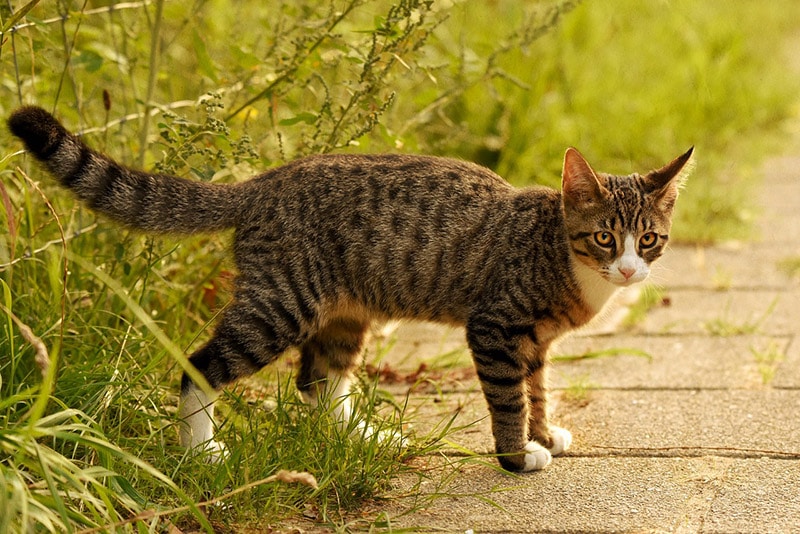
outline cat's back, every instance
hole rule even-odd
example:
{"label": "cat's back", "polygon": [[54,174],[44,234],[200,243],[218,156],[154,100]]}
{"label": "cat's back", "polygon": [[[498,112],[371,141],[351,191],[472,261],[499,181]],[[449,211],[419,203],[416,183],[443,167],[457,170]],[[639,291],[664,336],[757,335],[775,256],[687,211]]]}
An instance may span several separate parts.
{"label": "cat's back", "polygon": [[326,154],[306,157],[269,171],[257,179],[266,190],[281,196],[301,195],[305,192],[317,194],[316,203],[332,198],[336,200],[344,196],[360,196],[366,192],[376,197],[386,196],[393,201],[409,200],[415,197],[449,196],[461,192],[476,197],[492,197],[510,193],[514,189],[502,178],[487,168],[474,163],[452,158],[399,154]]}
{"label": "cat's back", "polygon": [[499,201],[513,196],[517,190],[491,170],[476,164],[452,158],[394,154],[376,155],[320,155],[303,158],[266,172],[249,183],[255,200],[251,219],[253,227],[269,228],[289,234],[295,231],[306,232],[310,230],[344,232],[365,230],[375,238],[374,233],[401,236],[416,228],[415,235],[436,233],[454,224],[465,224],[489,210]]}

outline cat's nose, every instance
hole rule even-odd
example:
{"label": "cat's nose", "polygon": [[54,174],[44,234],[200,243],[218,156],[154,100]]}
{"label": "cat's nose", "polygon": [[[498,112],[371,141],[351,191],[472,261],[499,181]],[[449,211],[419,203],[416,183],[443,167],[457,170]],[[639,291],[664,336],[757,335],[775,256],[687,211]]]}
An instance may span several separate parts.
{"label": "cat's nose", "polygon": [[636,272],[636,268],[626,267],[619,267],[618,269],[621,274],[623,275],[626,280],[630,279]]}

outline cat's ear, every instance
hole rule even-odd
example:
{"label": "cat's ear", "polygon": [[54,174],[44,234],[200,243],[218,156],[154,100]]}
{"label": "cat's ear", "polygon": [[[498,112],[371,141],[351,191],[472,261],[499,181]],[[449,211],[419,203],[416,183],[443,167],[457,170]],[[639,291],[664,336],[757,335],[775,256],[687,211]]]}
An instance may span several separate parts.
{"label": "cat's ear", "polygon": [[594,203],[600,200],[606,190],[600,182],[595,172],[583,156],[575,148],[569,147],[565,154],[562,175],[562,190],[565,202],[573,206],[583,206]]}
{"label": "cat's ear", "polygon": [[658,205],[665,211],[671,211],[677,198],[679,190],[694,167],[693,152],[695,147],[691,147],[688,151],[661,168],[650,172],[645,177],[648,181],[650,185],[649,189],[653,195],[657,198]]}

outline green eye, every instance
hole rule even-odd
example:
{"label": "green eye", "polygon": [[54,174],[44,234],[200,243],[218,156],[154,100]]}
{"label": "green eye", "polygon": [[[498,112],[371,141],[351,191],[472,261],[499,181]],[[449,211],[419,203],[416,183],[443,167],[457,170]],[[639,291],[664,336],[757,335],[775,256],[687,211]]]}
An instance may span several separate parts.
{"label": "green eye", "polygon": [[657,240],[657,235],[653,232],[648,232],[641,237],[639,241],[641,248],[648,248],[652,247],[656,244]]}
{"label": "green eye", "polygon": [[596,243],[600,246],[605,248],[609,248],[613,246],[615,242],[614,236],[608,232],[596,232],[594,235],[594,239]]}

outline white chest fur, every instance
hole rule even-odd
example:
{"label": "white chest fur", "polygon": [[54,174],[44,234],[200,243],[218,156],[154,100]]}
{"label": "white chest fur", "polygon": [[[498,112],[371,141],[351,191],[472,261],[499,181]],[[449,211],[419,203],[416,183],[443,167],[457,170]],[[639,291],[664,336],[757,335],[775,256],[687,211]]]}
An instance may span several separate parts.
{"label": "white chest fur", "polygon": [[580,261],[573,258],[573,265],[575,274],[585,302],[596,314],[600,312],[619,289],[619,286],[607,280],[595,270],[587,266]]}

